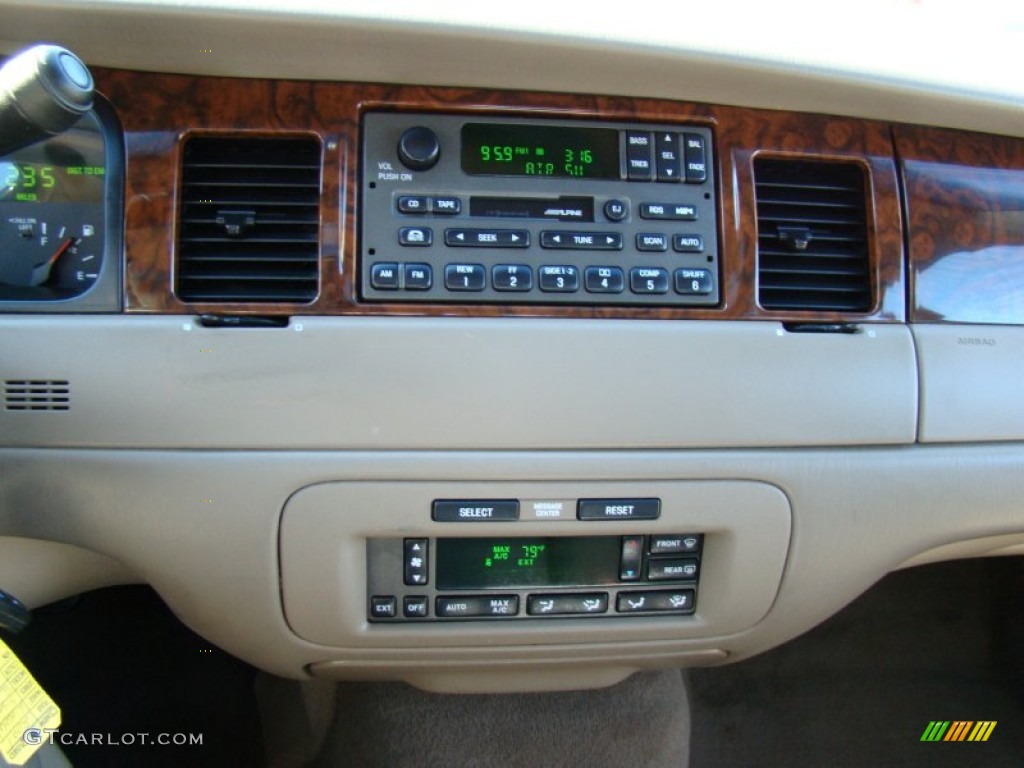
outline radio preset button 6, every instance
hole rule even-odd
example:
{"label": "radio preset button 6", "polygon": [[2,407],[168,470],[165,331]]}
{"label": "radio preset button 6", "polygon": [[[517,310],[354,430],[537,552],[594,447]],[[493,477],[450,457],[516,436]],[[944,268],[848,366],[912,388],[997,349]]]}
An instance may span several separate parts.
{"label": "radio preset button 6", "polygon": [[519,605],[519,599],[517,595],[499,595],[495,596],[436,597],[435,612],[436,616],[443,618],[452,618],[498,616],[513,616],[518,613]]}
{"label": "radio preset button 6", "polygon": [[504,291],[529,291],[533,284],[533,273],[528,265],[506,265],[502,264],[493,266],[492,273],[492,285],[495,290]]}
{"label": "radio preset button 6", "polygon": [[445,244],[450,247],[516,248],[528,248],[530,241],[529,230],[483,229],[445,229]]}
{"label": "radio preset button 6", "polygon": [[698,218],[697,209],[694,205],[662,203],[642,203],[640,207],[640,215],[642,219],[657,220],[694,221]]}
{"label": "radio preset button 6", "polygon": [[483,291],[486,284],[486,273],[484,267],[478,264],[448,264],[445,268],[445,285],[448,290],[457,291]]}
{"label": "radio preset button 6", "polygon": [[588,267],[585,271],[585,288],[588,293],[621,293],[624,289],[624,275],[622,269],[615,267]]}
{"label": "radio preset button 6", "polygon": [[600,233],[569,231],[541,231],[540,236],[540,243],[543,248],[552,249],[579,250],[622,250],[622,235],[614,232],[610,233],[604,232]]}
{"label": "radio preset button 6", "polygon": [[579,520],[623,520],[656,519],[660,516],[660,499],[580,499],[578,503],[577,514]]}
{"label": "radio preset button 6", "polygon": [[542,266],[539,270],[539,286],[542,291],[551,292],[576,292],[579,287],[579,276],[577,268],[573,266]]}
{"label": "radio preset button 6", "polygon": [[712,292],[714,285],[713,279],[710,271],[705,269],[677,269],[674,274],[675,289],[677,293],[685,295],[706,295]]}
{"label": "radio preset button 6", "polygon": [[519,500],[491,500],[487,501],[463,500],[434,500],[432,507],[432,520],[442,522],[476,522],[517,520],[519,516]]}
{"label": "radio preset button 6", "polygon": [[607,613],[608,607],[608,593],[589,593],[587,594],[530,594],[527,599],[527,614],[533,616],[542,616]]}

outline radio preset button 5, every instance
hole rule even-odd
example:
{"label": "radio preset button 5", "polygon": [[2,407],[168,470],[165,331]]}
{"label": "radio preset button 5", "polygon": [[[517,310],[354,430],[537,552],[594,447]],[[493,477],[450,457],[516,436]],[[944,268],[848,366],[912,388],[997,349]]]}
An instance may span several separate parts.
{"label": "radio preset button 5", "polygon": [[502,264],[493,266],[492,273],[492,285],[495,290],[504,291],[529,291],[533,284],[533,273],[528,265],[508,265]]}
{"label": "radio preset button 5", "polygon": [[609,233],[604,232],[552,231],[548,230],[540,232],[540,243],[543,248],[552,249],[577,250],[621,250],[623,244],[621,234],[613,232]]}
{"label": "radio preset button 5", "polygon": [[516,248],[528,248],[530,241],[529,230],[485,229],[445,229],[445,244],[450,247]]}
{"label": "radio preset button 5", "polygon": [[542,291],[551,292],[576,292],[579,287],[579,275],[576,266],[543,266],[539,268],[539,286]]}
{"label": "radio preset button 5", "polygon": [[517,520],[519,516],[519,500],[486,500],[482,501],[468,500],[434,500],[432,507],[432,520],[442,522],[476,522]]}
{"label": "radio preset button 5", "polygon": [[640,215],[642,219],[657,220],[694,221],[698,218],[697,209],[694,205],[663,203],[642,203],[640,207]]}
{"label": "radio preset button 5", "polygon": [[630,272],[630,285],[633,293],[642,294],[663,294],[669,291],[669,276],[667,270],[656,268],[633,268]]}

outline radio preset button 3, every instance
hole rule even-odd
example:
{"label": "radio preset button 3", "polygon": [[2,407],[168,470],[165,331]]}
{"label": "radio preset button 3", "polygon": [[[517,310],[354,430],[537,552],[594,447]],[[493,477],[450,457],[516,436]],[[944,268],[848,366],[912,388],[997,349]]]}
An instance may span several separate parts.
{"label": "radio preset button 3", "polygon": [[539,270],[539,286],[542,291],[551,292],[576,292],[579,287],[579,276],[577,268],[573,266],[541,266]]}

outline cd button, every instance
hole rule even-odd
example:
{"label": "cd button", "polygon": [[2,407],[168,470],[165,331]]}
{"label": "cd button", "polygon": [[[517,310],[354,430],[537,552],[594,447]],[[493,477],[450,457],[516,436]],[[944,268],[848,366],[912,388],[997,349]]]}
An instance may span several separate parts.
{"label": "cd button", "polygon": [[425,214],[428,210],[428,198],[423,196],[400,196],[397,200],[397,208],[400,213],[409,214]]}
{"label": "cd button", "polygon": [[588,293],[621,293],[624,289],[624,278],[623,271],[616,267],[588,267],[585,271],[585,288]]}

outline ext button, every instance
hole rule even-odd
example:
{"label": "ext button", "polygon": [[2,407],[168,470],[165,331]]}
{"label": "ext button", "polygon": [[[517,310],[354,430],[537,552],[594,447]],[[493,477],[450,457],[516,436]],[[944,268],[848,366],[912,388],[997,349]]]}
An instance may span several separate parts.
{"label": "ext button", "polygon": [[423,196],[400,196],[397,200],[397,208],[400,213],[409,214],[425,214],[428,210],[428,198]]}
{"label": "ext button", "polygon": [[408,290],[429,290],[432,284],[432,270],[429,264],[415,263],[408,263],[403,266],[404,276],[404,287]]}
{"label": "ext button", "polygon": [[495,265],[492,270],[492,287],[499,291],[528,291],[532,288],[533,280],[532,270],[527,265]]}
{"label": "ext button", "polygon": [[486,283],[486,273],[484,267],[478,264],[448,264],[445,268],[445,285],[448,290],[457,291],[482,291]]}
{"label": "ext button", "polygon": [[579,289],[578,270],[572,266],[541,266],[539,270],[539,286],[542,291],[551,292],[575,292]]}
{"label": "ext button", "polygon": [[372,596],[370,602],[370,614],[371,618],[386,619],[391,618],[395,618],[397,614],[397,599],[393,596]]}
{"label": "ext button", "polygon": [[428,246],[432,244],[432,229],[423,227],[404,227],[399,230],[399,244],[403,246]]}
{"label": "ext button", "polygon": [[660,499],[652,498],[650,499],[580,499],[578,503],[577,516],[579,520],[641,520],[657,519],[660,515]]}
{"label": "ext button", "polygon": [[608,593],[594,593],[592,594],[549,594],[529,595],[527,599],[527,614],[533,616],[544,616],[606,613],[608,609]]}
{"label": "ext button", "polygon": [[457,197],[439,196],[432,198],[432,213],[440,215],[455,215],[461,212],[461,200]]}
{"label": "ext button", "polygon": [[655,135],[655,153],[657,182],[679,182],[682,177],[678,134],[667,132],[660,132]]}
{"label": "ext button", "polygon": [[495,596],[437,597],[435,604],[435,615],[440,618],[455,618],[497,616],[513,616],[518,613],[519,599],[517,595],[499,595]]}
{"label": "ext button", "polygon": [[540,247],[550,249],[583,250],[622,250],[622,236],[618,233],[597,233],[562,231],[541,231]]}
{"label": "ext button", "polygon": [[629,180],[649,181],[652,175],[651,162],[651,134],[647,132],[626,131],[626,142],[627,176]]}
{"label": "ext button", "polygon": [[663,294],[669,291],[669,278],[667,270],[656,268],[633,268],[630,272],[630,286],[633,293],[642,294]]}
{"label": "ext button", "polygon": [[638,251],[647,252],[663,252],[667,250],[668,246],[668,239],[665,234],[651,233],[640,233],[636,235],[636,247]]}
{"label": "ext button", "polygon": [[519,500],[493,500],[485,501],[443,500],[434,500],[432,508],[432,520],[442,522],[476,522],[517,520],[519,516]]}
{"label": "ext button", "polygon": [[661,203],[642,203],[640,207],[640,215],[642,219],[657,220],[668,220],[693,221],[697,219],[697,211],[694,205]]}
{"label": "ext button", "polygon": [[691,589],[682,590],[669,591],[627,592],[617,594],[616,609],[619,613],[666,612],[690,614],[695,610],[695,590]]}
{"label": "ext button", "polygon": [[422,586],[428,583],[428,539],[404,539],[404,583],[409,586]]}
{"label": "ext button", "polygon": [[374,263],[371,267],[371,286],[376,289],[381,290],[397,290],[399,287],[399,265],[396,263]]}
{"label": "ext button", "polygon": [[674,580],[693,580],[697,578],[699,570],[698,560],[694,558],[674,559],[651,559],[648,563],[647,579],[651,581]]}
{"label": "ext button", "polygon": [[527,248],[529,244],[529,234],[528,230],[481,229],[445,229],[445,244],[450,247],[522,248]]}
{"label": "ext button", "polygon": [[674,272],[675,291],[680,294],[687,295],[707,295],[713,292],[714,283],[711,271],[704,269],[679,269]]}
{"label": "ext button", "polygon": [[650,554],[658,554],[695,553],[701,549],[702,534],[684,534],[682,535],[651,535],[650,540]]}
{"label": "ext button", "polygon": [[702,237],[698,235],[677,234],[673,236],[673,248],[676,252],[693,253],[698,253],[703,252],[704,246]]}
{"label": "ext button", "polygon": [[700,134],[684,134],[684,141],[685,179],[687,183],[704,183],[707,178],[706,155],[704,139]]}
{"label": "ext button", "polygon": [[623,271],[616,267],[588,267],[585,271],[585,288],[588,293],[621,293],[624,289],[624,278]]}

